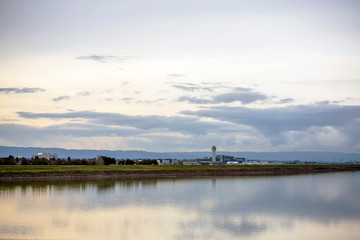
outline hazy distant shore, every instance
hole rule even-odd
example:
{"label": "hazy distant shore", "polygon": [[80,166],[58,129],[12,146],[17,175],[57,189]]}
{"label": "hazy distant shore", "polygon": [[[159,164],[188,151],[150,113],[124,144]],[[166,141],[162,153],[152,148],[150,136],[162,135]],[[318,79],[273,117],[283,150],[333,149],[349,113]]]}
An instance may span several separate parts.
{"label": "hazy distant shore", "polygon": [[[59,158],[67,158],[69,155],[72,158],[80,158],[78,159],[86,158],[90,159],[96,156],[105,156],[120,159],[133,159],[131,160],[140,159],[196,159],[211,155],[211,152],[201,151],[203,152],[158,152],[136,151],[127,150],[127,151],[118,150],[114,151],[106,150],[88,150],[84,149],[76,150],[72,149],[54,148],[17,147],[0,146],[0,156],[4,157],[9,155],[18,156],[22,156],[28,158],[37,153],[57,153]],[[303,151],[281,152],[237,152],[217,151],[217,154],[239,157],[243,157],[247,159],[254,159],[258,160],[271,161],[275,160],[280,161],[289,161],[293,160],[306,161],[325,162],[334,164],[339,163],[351,162],[355,160],[359,161],[360,157],[360,153],[351,153],[335,152]]]}
{"label": "hazy distant shore", "polygon": [[17,181],[77,180],[110,179],[130,179],[153,178],[195,177],[222,176],[261,176],[284,175],[305,174],[350,171],[360,171],[360,165],[276,165],[272,166],[139,166],[63,166],[0,166],[0,182]]}

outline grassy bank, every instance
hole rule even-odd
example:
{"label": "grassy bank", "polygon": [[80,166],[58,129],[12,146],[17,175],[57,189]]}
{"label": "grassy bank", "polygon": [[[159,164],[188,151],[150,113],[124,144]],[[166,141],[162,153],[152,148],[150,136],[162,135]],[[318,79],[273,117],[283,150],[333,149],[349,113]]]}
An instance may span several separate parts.
{"label": "grassy bank", "polygon": [[194,166],[172,165],[167,166],[145,165],[135,165],[131,166],[123,165],[97,166],[85,166],[81,165],[73,166],[42,165],[36,166],[0,166],[0,181],[4,181],[20,179],[32,179],[71,178],[128,178],[161,177],[173,177],[196,176],[230,176],[253,175],[278,175],[308,173],[347,171],[360,171],[360,165],[338,165],[334,164],[332,165],[238,165],[226,166],[222,165],[218,166]]}
{"label": "grassy bank", "polygon": [[29,172],[33,173],[56,172],[60,173],[65,172],[93,171],[94,172],[99,171],[103,172],[110,171],[158,171],[205,171],[228,170],[287,170],[297,170],[326,169],[343,170],[356,167],[358,165],[350,165],[336,164],[326,165],[322,164],[320,165],[207,165],[201,166],[197,165],[193,166],[181,165],[109,165],[105,166],[93,165],[90,166],[86,165],[66,165],[62,166],[56,165],[30,165],[0,166],[0,177],[2,173],[24,173]]}

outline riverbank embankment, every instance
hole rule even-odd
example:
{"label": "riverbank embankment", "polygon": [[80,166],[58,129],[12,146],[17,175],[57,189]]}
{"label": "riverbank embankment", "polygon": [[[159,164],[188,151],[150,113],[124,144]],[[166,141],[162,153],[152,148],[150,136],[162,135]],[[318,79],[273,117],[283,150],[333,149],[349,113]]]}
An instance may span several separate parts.
{"label": "riverbank embankment", "polygon": [[75,180],[80,179],[84,180],[101,179],[123,179],[162,178],[185,177],[227,176],[260,176],[283,175],[305,174],[350,171],[360,171],[360,165],[345,165],[341,164],[327,165],[322,164],[320,165],[242,165],[226,166],[222,165],[218,166],[186,166],[180,165],[158,166],[142,166],[138,165],[134,166],[121,166],[117,165],[109,166],[58,166],[54,165],[42,166],[0,166],[0,182],[15,181],[30,181],[63,180]]}

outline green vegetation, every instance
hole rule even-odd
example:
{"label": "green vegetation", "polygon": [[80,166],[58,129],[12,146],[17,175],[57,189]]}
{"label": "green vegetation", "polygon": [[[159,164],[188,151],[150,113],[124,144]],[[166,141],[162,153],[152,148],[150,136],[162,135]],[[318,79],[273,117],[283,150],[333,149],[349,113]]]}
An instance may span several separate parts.
{"label": "green vegetation", "polygon": [[9,166],[0,165],[0,182],[9,181],[27,181],[60,180],[83,179],[123,179],[146,178],[200,177],[211,176],[261,176],[284,175],[328,172],[351,171],[360,171],[360,165],[229,165],[159,165],[69,165],[7,165]]}
{"label": "green vegetation", "polygon": [[71,159],[70,156],[65,159],[61,158],[55,159],[56,158],[50,159],[40,158],[36,156],[30,159],[22,158],[15,158],[11,155],[7,157],[0,158],[0,165],[62,165],[60,166],[69,165],[114,165],[118,163],[118,165],[158,165],[157,160],[144,159],[140,160],[123,159],[118,161],[114,158],[109,157],[105,156],[100,156],[96,158],[88,159]]}
{"label": "green vegetation", "polygon": [[140,161],[139,164],[140,165],[158,165],[158,164],[157,160],[143,159],[145,160]]}
{"label": "green vegetation", "polygon": [[17,163],[15,158],[11,155],[8,156],[10,157],[4,158],[0,158],[0,165],[16,165]]}

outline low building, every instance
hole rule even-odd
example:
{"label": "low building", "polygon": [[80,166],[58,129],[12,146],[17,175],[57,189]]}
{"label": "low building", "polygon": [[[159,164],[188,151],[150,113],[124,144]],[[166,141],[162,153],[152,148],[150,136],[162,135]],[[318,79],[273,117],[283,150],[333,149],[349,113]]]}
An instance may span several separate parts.
{"label": "low building", "polygon": [[200,160],[202,159],[196,161],[201,165],[212,165],[215,163],[211,160]]}
{"label": "low building", "polygon": [[196,161],[182,161],[182,165],[199,165],[201,164]]}
{"label": "low building", "polygon": [[34,159],[37,158],[41,159],[54,160],[58,159],[58,157],[56,153],[39,153],[35,155],[32,155],[33,160]]}
{"label": "low building", "polygon": [[169,165],[173,164],[173,163],[172,159],[158,159],[157,161],[159,165]]}
{"label": "low building", "polygon": [[233,162],[235,158],[234,156],[224,155],[217,155],[216,158],[216,162],[224,163],[225,164],[230,161]]}
{"label": "low building", "polygon": [[235,158],[235,162],[236,160],[239,164],[243,164],[247,161],[246,160],[245,158]]}
{"label": "low building", "polygon": [[257,160],[246,160],[245,164],[250,165],[265,165],[269,163],[267,161]]}
{"label": "low building", "polygon": [[238,162],[239,161],[229,161],[225,164],[228,165],[238,165],[243,164]]}

